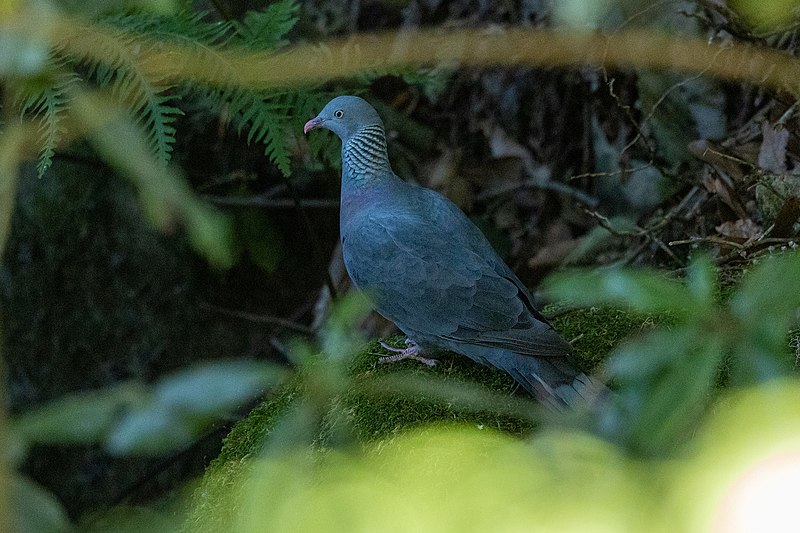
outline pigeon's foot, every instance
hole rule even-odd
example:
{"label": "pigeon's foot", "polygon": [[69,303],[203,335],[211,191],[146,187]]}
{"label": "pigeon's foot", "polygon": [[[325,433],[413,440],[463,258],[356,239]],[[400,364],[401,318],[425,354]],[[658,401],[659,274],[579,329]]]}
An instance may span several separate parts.
{"label": "pigeon's foot", "polygon": [[378,363],[387,363],[394,362],[406,359],[414,359],[428,366],[435,366],[438,362],[434,359],[426,358],[420,355],[421,351],[420,347],[411,339],[406,339],[406,348],[397,348],[390,346],[384,342],[380,342],[380,345],[387,350],[395,353],[395,355],[383,356],[378,359]]}

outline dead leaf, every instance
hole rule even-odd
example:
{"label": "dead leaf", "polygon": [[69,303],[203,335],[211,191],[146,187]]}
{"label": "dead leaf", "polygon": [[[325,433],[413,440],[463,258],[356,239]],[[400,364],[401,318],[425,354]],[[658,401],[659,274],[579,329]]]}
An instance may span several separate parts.
{"label": "dead leaf", "polygon": [[474,193],[468,181],[457,169],[457,165],[460,159],[460,152],[443,146],[438,157],[426,164],[423,170],[423,174],[427,179],[428,186],[440,191],[463,210],[471,213],[474,201]]}
{"label": "dead leaf", "polygon": [[445,186],[447,182],[455,173],[456,162],[459,158],[455,151],[443,145],[438,156],[425,164],[421,173],[427,178],[427,185],[431,188],[438,190],[442,190]]}
{"label": "dead leaf", "polygon": [[731,208],[736,215],[742,219],[747,218],[747,214],[745,209],[728,179],[722,174],[714,173],[709,167],[705,167],[703,174],[703,184],[709,192],[717,194],[722,201]]}
{"label": "dead leaf", "polygon": [[716,231],[722,236],[738,242],[743,242],[757,238],[763,234],[763,229],[750,218],[746,218],[733,221],[727,221],[715,227]]}
{"label": "dead leaf", "polygon": [[763,138],[759,152],[758,159],[758,164],[761,169],[777,174],[782,174],[786,172],[786,153],[789,136],[789,132],[787,128],[777,128],[765,121],[762,125],[762,134]]}

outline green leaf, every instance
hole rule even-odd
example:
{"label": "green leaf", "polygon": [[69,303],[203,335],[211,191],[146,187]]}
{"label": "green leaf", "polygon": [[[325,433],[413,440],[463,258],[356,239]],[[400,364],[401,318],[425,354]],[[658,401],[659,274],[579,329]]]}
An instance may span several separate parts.
{"label": "green leaf", "polygon": [[[652,384],[652,389],[648,392],[631,435],[635,447],[644,451],[655,452],[676,447],[685,440],[688,431],[697,424],[710,400],[716,374],[722,357],[724,341],[718,337],[712,337],[703,344],[695,344],[689,353],[679,359],[680,363],[672,365],[663,375]],[[674,349],[673,345],[665,348]]]}
{"label": "green leaf", "polygon": [[73,85],[80,80],[79,76],[70,70],[62,58],[54,57],[51,62],[58,64],[59,70],[45,83],[29,84],[20,106],[20,114],[23,119],[30,117],[39,123],[40,140],[39,159],[37,165],[38,176],[41,178],[52,163],[55,150],[63,135],[64,131],[63,121],[69,101],[69,93]]}
{"label": "green leaf", "polygon": [[31,411],[24,413],[13,421],[13,430],[30,444],[85,444],[101,441],[117,419],[122,409],[129,405],[142,400],[146,397],[146,391],[140,385],[128,384],[109,389],[70,394]]}
{"label": "green leaf", "polygon": [[[40,20],[42,33],[31,35],[22,34],[17,28],[4,26],[0,34],[0,49],[4,52],[0,53],[0,76],[7,77],[29,77],[34,76],[46,69],[49,63],[49,46],[44,37],[48,29],[49,16],[44,16],[44,20]],[[46,10],[38,10],[42,13]]]}
{"label": "green leaf", "polygon": [[361,292],[356,292],[338,301],[336,306],[332,308],[332,313],[320,334],[323,353],[330,359],[341,361],[348,360],[357,349],[364,341],[357,326],[367,315],[371,307],[369,300]]}
{"label": "green leaf", "polygon": [[689,290],[696,302],[707,304],[703,307],[711,307],[714,303],[715,294],[717,287],[717,277],[716,268],[705,254],[695,257],[687,270],[687,285]]}
{"label": "green leaf", "polygon": [[673,312],[678,317],[684,316],[695,303],[689,290],[679,282],[652,271],[642,270],[626,270],[617,269],[604,272],[590,271],[580,271],[552,276],[545,283],[545,290],[554,298],[573,302],[578,305],[625,305],[642,312]]}
{"label": "green leaf", "polygon": [[737,292],[731,299],[730,308],[733,315],[729,321],[736,324],[738,336],[732,344],[734,355],[731,376],[732,382],[738,385],[747,385],[771,379],[790,372],[795,363],[789,352],[789,329],[800,322],[800,253],[788,252],[776,257],[769,257],[744,277]]}
{"label": "green leaf", "polygon": [[263,11],[248,11],[242,22],[237,24],[237,40],[251,49],[272,50],[286,45],[288,42],[285,38],[286,34],[294,27],[298,20],[300,5],[294,0],[281,0],[271,4]]}
{"label": "green leaf", "polygon": [[715,377],[721,361],[726,340],[719,336],[702,331],[683,328],[675,331],[660,330],[638,340],[627,343],[611,356],[607,364],[607,372],[621,386],[618,395],[612,399],[612,409],[618,410],[614,416],[621,422],[610,431],[622,433],[611,438],[620,438],[629,447],[640,452],[653,453],[671,448],[683,441],[684,433],[695,424],[710,399]]}
{"label": "green leaf", "polygon": [[0,256],[4,250],[11,226],[11,218],[14,210],[19,170],[19,166],[25,155],[26,145],[31,137],[30,128],[19,125],[10,127],[0,133]]}
{"label": "green leaf", "polygon": [[744,277],[739,289],[732,299],[730,306],[732,311],[746,324],[754,326],[763,326],[774,333],[785,335],[792,312],[800,306],[800,252],[788,252],[776,257],[769,257]]}
{"label": "green leaf", "polygon": [[274,387],[288,375],[286,370],[273,364],[253,361],[224,361],[205,364],[164,378],[154,388],[154,402],[160,407],[190,415],[209,416],[219,416],[239,406],[245,401],[262,392],[268,387]]}
{"label": "green leaf", "polygon": [[131,412],[110,432],[105,442],[105,446],[109,453],[117,455],[132,455],[155,456],[182,449],[191,444],[199,434],[202,426],[194,421],[189,421],[173,412],[155,408]]}
{"label": "green leaf", "polygon": [[282,381],[287,374],[285,370],[271,364],[252,361],[227,361],[210,363],[165,377],[155,385],[148,401],[137,404],[118,423],[109,433],[106,439],[106,448],[113,454],[157,455],[185,447],[193,442],[204,430],[210,422],[230,412],[269,387],[273,387]]}
{"label": "green leaf", "polygon": [[9,507],[12,511],[11,518],[14,533],[54,533],[70,531],[72,529],[65,511],[55,496],[28,478],[18,475],[12,475],[8,482],[9,494],[3,496],[9,499]]}
{"label": "green leaf", "polygon": [[[89,74],[94,77],[101,86],[108,86],[117,100],[129,108],[138,123],[145,127],[150,148],[158,161],[165,164],[169,161],[175,141],[175,118],[183,112],[171,104],[177,97],[174,93],[174,84],[168,81],[167,74],[146,76],[140,64],[141,47],[151,48],[164,45],[154,40],[148,41],[127,27],[118,31],[96,32],[96,48],[93,56],[101,59],[89,62]],[[108,23],[114,19],[107,19]]]}
{"label": "green leaf", "polygon": [[606,363],[606,370],[611,377],[625,387],[633,387],[640,389],[648,390],[650,382],[656,379],[658,375],[671,366],[676,365],[685,352],[690,349],[692,341],[683,329],[677,331],[664,329],[659,329],[649,334],[630,340],[624,343],[611,355]]}

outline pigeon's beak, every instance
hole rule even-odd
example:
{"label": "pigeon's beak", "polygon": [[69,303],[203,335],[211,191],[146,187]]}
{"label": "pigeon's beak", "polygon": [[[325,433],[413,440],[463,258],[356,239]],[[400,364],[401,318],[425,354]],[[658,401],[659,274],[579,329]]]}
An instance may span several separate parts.
{"label": "pigeon's beak", "polygon": [[310,130],[319,128],[323,126],[324,119],[319,117],[315,117],[307,122],[304,126],[303,130],[306,135]]}

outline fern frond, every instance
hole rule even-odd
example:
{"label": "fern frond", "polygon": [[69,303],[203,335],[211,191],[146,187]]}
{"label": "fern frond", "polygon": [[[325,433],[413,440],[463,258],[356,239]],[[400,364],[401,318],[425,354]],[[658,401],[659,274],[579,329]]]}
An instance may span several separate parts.
{"label": "fern frond", "polygon": [[216,21],[208,22],[204,20],[208,15],[204,12],[191,13],[183,11],[171,16],[163,16],[156,13],[146,11],[142,12],[109,15],[103,18],[102,22],[118,29],[147,36],[162,41],[179,42],[189,47],[223,46],[235,35],[235,24],[230,21]]}
{"label": "fern frond", "polygon": [[296,0],[282,0],[272,4],[263,11],[249,11],[245,16],[242,22],[236,24],[237,41],[251,49],[260,50],[274,50],[287,44],[286,35],[294,26],[298,20],[300,7]]}
{"label": "fern frond", "polygon": [[[200,88],[199,95],[220,113],[224,112],[239,135],[246,131],[248,143],[257,142],[264,144],[266,155],[286,177],[290,175],[292,132],[292,121],[298,111],[293,106],[296,92],[264,91],[236,85],[237,73],[222,60],[218,68],[223,69],[223,79],[232,80],[229,86]],[[285,37],[298,20],[299,4],[294,0],[282,0],[271,5],[263,11],[247,13],[242,22],[233,23],[234,34],[227,43],[228,48],[246,48],[250,50],[270,51],[287,44]],[[198,92],[198,87],[190,87],[189,91]]]}
{"label": "fern frond", "polygon": [[61,139],[64,132],[63,120],[69,100],[70,88],[81,79],[74,71],[64,68],[64,59],[54,56],[50,59],[55,68],[53,78],[48,82],[34,88],[29,88],[25,94],[19,95],[18,100],[21,119],[30,119],[39,122],[38,130],[40,134],[39,158],[37,164],[37,171],[39,178],[43,176],[52,163],[56,148]]}
{"label": "fern frond", "polygon": [[186,45],[213,47],[226,43],[232,34],[232,25],[228,23],[206,23],[201,20],[202,14],[184,14],[174,17],[163,17],[150,13],[138,13],[104,17],[103,22],[119,30],[115,32],[98,32],[94,41],[96,56],[102,59],[87,61],[89,73],[101,86],[108,86],[114,95],[126,105],[140,124],[146,127],[152,151],[159,161],[166,163],[170,158],[175,139],[175,120],[182,112],[173,104],[178,98],[169,72],[156,74],[143,68],[140,62],[142,47],[157,46],[167,40],[180,40]]}
{"label": "fern frond", "polygon": [[[248,142],[258,142],[264,145],[265,153],[284,175],[290,175],[291,148],[294,137],[292,130],[300,131],[302,124],[295,126],[297,93],[266,91],[244,87],[237,83],[238,73],[222,51],[245,48],[249,51],[270,51],[287,44],[286,35],[298,21],[299,3],[295,0],[279,0],[262,11],[247,13],[242,22],[206,22],[203,14],[182,13],[168,18],[151,13],[137,13],[104,17],[103,22],[120,31],[102,37],[97,43],[102,59],[89,64],[91,76],[101,85],[109,86],[117,97],[125,102],[149,133],[153,150],[162,162],[168,159],[175,140],[174,122],[180,111],[173,102],[188,94],[199,95],[217,111],[228,116],[235,129],[241,134],[246,132]],[[219,79],[230,80],[223,86],[184,86],[177,90],[172,81],[174,73],[153,74],[153,70],[140,69],[136,58],[148,55],[142,48],[160,43],[180,42],[182,46],[200,50],[209,63],[209,68],[219,69]]]}

